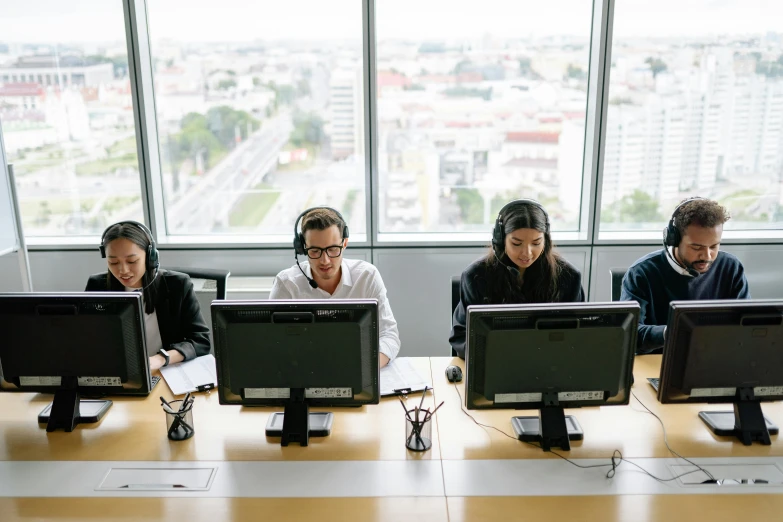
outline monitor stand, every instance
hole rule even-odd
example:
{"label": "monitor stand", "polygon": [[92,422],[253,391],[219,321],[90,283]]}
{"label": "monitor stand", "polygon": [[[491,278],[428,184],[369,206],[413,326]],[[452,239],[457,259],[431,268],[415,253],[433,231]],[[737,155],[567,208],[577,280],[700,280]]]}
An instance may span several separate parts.
{"label": "monitor stand", "polygon": [[734,411],[705,411],[699,412],[699,416],[717,436],[735,436],[745,445],[751,445],[753,441],[758,441],[764,445],[771,445],[770,435],[777,435],[779,431],[777,426],[763,415],[760,402],[757,401],[752,388],[740,388],[737,393],[737,398],[734,404]]}
{"label": "monitor stand", "polygon": [[265,433],[269,437],[281,437],[281,446],[287,446],[291,443],[298,443],[302,446],[308,446],[310,436],[329,436],[334,417],[332,412],[308,412],[309,408],[304,399],[304,388],[291,389],[289,402],[285,405],[283,413],[278,412],[271,414],[267,423]]}
{"label": "monitor stand", "polygon": [[519,440],[527,442],[539,442],[544,451],[550,451],[553,447],[568,451],[570,450],[570,440],[583,440],[583,431],[576,418],[571,415],[565,416],[562,406],[545,406],[539,410],[539,416],[522,416],[512,417],[512,425]]}
{"label": "monitor stand", "polygon": [[39,414],[38,423],[47,423],[47,432],[52,432],[58,429],[62,429],[67,432],[72,432],[76,425],[82,423],[94,423],[99,421],[113,402],[108,400],[81,401],[78,389],[78,382],[76,377],[63,377],[61,381],[61,388],[55,392],[53,401]]}

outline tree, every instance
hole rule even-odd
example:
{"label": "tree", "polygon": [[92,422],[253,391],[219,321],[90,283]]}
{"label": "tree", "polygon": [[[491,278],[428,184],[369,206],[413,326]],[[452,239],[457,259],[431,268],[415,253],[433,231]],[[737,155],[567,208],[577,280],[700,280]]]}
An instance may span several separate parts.
{"label": "tree", "polygon": [[656,78],[658,74],[667,70],[667,65],[659,58],[648,57],[644,62],[649,65],[654,78]]}
{"label": "tree", "polygon": [[301,147],[308,143],[317,146],[323,141],[323,129],[324,123],[321,117],[315,113],[308,113],[298,112],[293,116],[294,125],[294,129],[290,137],[290,142],[297,147]]}
{"label": "tree", "polygon": [[584,79],[586,76],[585,72],[582,68],[577,65],[569,64],[567,70],[567,77],[579,80]]}
{"label": "tree", "polygon": [[660,203],[647,193],[637,188],[632,194],[626,196],[606,207],[602,208],[601,220],[607,222],[632,223],[659,222],[664,220],[658,209]]}
{"label": "tree", "polygon": [[483,222],[484,200],[477,189],[461,189],[456,191],[457,203],[460,209],[460,213],[463,223],[474,224],[480,224]]}
{"label": "tree", "polygon": [[227,90],[236,87],[237,84],[235,80],[231,79],[223,79],[225,80],[220,80],[216,88],[218,90]]}

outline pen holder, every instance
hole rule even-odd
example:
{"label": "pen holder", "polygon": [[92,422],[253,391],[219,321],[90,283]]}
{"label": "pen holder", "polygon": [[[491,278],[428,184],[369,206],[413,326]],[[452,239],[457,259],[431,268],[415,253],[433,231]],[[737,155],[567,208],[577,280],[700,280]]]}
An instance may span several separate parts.
{"label": "pen holder", "polygon": [[418,451],[425,451],[431,448],[432,444],[431,437],[432,424],[431,417],[426,417],[416,420],[414,411],[410,411],[406,418],[406,446],[409,450]]}
{"label": "pen holder", "polygon": [[173,414],[166,411],[167,436],[170,440],[179,441],[188,439],[194,435],[192,408],[192,403],[186,407],[183,411],[177,411],[182,404],[182,399],[168,402],[174,412]]}

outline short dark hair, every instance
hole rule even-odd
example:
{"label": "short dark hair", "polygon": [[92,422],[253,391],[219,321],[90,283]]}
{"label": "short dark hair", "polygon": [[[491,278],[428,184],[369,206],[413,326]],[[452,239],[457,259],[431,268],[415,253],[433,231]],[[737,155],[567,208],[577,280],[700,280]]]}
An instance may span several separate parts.
{"label": "short dark hair", "polygon": [[676,224],[682,237],[685,235],[685,229],[691,225],[695,225],[707,228],[712,228],[723,224],[729,220],[731,216],[727,209],[714,200],[706,199],[696,199],[683,204],[677,211],[675,216]]}
{"label": "short dark hair", "polygon": [[303,237],[307,230],[325,230],[332,226],[337,226],[341,235],[343,234],[344,222],[335,211],[327,208],[318,208],[309,212],[303,217],[301,226]]}

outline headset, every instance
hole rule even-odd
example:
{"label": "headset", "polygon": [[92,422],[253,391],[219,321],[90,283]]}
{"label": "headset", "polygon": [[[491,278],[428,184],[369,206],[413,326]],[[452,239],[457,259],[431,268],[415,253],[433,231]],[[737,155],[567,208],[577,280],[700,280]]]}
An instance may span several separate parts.
{"label": "headset", "polygon": [[159,252],[152,234],[150,230],[143,224],[139,222],[130,220],[126,220],[111,225],[102,233],[99,249],[102,258],[106,258],[106,251],[105,238],[108,231],[117,226],[122,225],[131,225],[135,226],[141,230],[147,238],[148,242],[146,253],[145,267],[146,271],[154,270],[155,272],[151,281],[141,289],[145,289],[152,284],[157,276],[160,264],[159,259]]}
{"label": "headset", "polygon": [[683,201],[675,208],[667,225],[663,230],[663,241],[664,249],[667,255],[672,261],[685,270],[693,277],[697,277],[701,274],[697,270],[688,267],[680,263],[669,251],[669,247],[677,248],[683,239],[677,223],[677,218],[679,210],[685,205],[693,201],[707,199],[702,197],[692,197]]}
{"label": "headset", "polygon": [[335,213],[342,223],[341,234],[343,240],[349,238],[349,231],[347,223],[339,211],[331,207],[325,206],[318,206],[309,208],[301,213],[296,219],[294,227],[294,236],[293,245],[295,252],[295,257],[296,263],[302,273],[307,280],[309,284],[313,289],[318,288],[317,282],[312,278],[307,276],[300,265],[298,255],[306,255],[305,242],[304,234],[299,231],[299,222],[305,215],[314,210],[321,209],[329,210]]}
{"label": "headset", "polygon": [[511,272],[519,273],[518,267],[508,265],[501,260],[505,252],[505,236],[503,216],[506,210],[510,207],[517,205],[531,205],[536,207],[541,210],[545,217],[545,233],[550,234],[550,223],[548,214],[542,205],[534,199],[522,198],[508,203],[501,208],[498,214],[493,230],[492,237],[492,246],[493,252],[498,262],[506,267]]}

